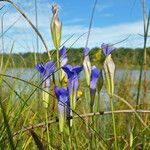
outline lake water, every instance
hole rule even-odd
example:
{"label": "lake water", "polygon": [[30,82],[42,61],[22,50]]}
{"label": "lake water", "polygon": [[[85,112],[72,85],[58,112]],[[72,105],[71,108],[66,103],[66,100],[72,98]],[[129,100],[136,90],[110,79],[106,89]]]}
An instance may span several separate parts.
{"label": "lake water", "polygon": [[[34,79],[38,79],[39,75],[39,74],[36,69],[32,69],[26,68],[27,69],[22,68],[16,69],[17,68],[13,69],[15,68],[11,69],[8,69],[6,73],[7,74],[12,76],[16,76],[21,78],[25,80],[29,80],[34,76],[35,76]],[[126,74],[130,75],[131,79],[131,80],[136,81],[139,79],[140,70],[129,70],[121,69],[117,69],[115,73],[115,80],[121,80]],[[150,80],[150,70],[148,70],[147,73],[147,80]],[[80,78],[83,79],[84,79],[84,73],[83,71],[80,75]]]}
{"label": "lake water", "polygon": [[[13,76],[18,77],[25,80],[32,82],[37,85],[39,84],[36,82],[40,81],[39,73],[36,69],[22,68],[16,69],[12,68],[14,69],[8,69],[6,73],[7,74]],[[130,79],[130,80],[126,82],[130,82],[131,79],[135,85],[137,82],[139,78],[140,70],[129,70],[121,69],[117,69],[115,73],[115,79],[116,81],[121,80],[127,75],[129,75]],[[30,91],[36,87],[34,87],[32,86],[23,82],[19,81],[17,81],[16,85],[15,83],[15,88],[18,92],[22,92],[23,89],[25,92],[26,93]],[[102,97],[107,101],[108,101],[108,96],[106,90],[104,92],[104,89],[101,93]],[[10,78],[4,78],[7,79],[13,86],[13,82],[14,84],[16,80],[14,80]],[[150,70],[148,70],[147,73],[147,80],[149,80],[150,82]],[[83,71],[80,75],[80,79],[84,80],[82,79],[86,78],[84,77],[84,73]],[[133,89],[132,92],[135,93],[136,93],[137,89],[138,88],[133,86],[132,89]],[[150,94],[148,94],[148,99],[150,99]],[[5,87],[7,88],[6,84]],[[148,93],[150,93],[149,91]]]}

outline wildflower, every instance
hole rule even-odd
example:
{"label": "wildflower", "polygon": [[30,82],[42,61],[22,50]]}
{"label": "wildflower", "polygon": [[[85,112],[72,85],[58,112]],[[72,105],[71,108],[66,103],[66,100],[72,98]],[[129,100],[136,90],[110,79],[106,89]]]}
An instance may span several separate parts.
{"label": "wildflower", "polygon": [[[62,68],[64,71],[65,72],[66,72],[68,79],[68,88],[69,92],[70,102],[71,110],[72,108],[74,111],[76,103],[77,99],[78,83],[78,75],[83,69],[83,67],[81,66],[76,66],[74,67],[70,65],[65,65],[67,66],[63,66]],[[70,126],[72,126],[72,119],[70,119]],[[70,112],[70,116],[72,116],[72,110]]]}
{"label": "wildflower", "polygon": [[60,132],[63,132],[64,120],[66,117],[66,115],[64,114],[70,115],[70,106],[69,97],[69,93],[68,88],[64,88],[55,86],[55,91],[56,97],[58,101],[59,117],[59,124]]}
{"label": "wildflower", "polygon": [[46,107],[48,107],[49,99],[49,94],[45,92],[46,91],[48,92],[49,92],[50,86],[50,78],[51,74],[55,71],[54,63],[53,61],[49,61],[45,64],[42,63],[38,63],[36,66],[36,68],[40,73],[42,87],[45,91],[43,91],[42,90],[43,97],[43,101],[44,107],[48,108]]}
{"label": "wildflower", "polygon": [[[68,61],[66,48],[64,46],[59,50],[60,62],[60,67],[62,67],[66,65]],[[66,74],[65,73],[61,68],[60,73],[60,81],[63,82],[65,77],[66,77]],[[62,84],[63,84],[63,83],[62,82]]]}
{"label": "wildflower", "polygon": [[111,54],[114,49],[110,44],[106,44],[104,42],[101,46],[102,50],[104,55],[107,56]]}
{"label": "wildflower", "polygon": [[89,85],[90,87],[90,81],[91,69],[91,65],[89,57],[88,53],[89,55],[90,49],[89,48],[85,48],[84,51],[84,59],[83,63],[85,74],[86,79],[88,87]]}
{"label": "wildflower", "polygon": [[97,84],[99,77],[101,73],[101,71],[94,66],[92,66],[91,71],[90,84],[91,98],[90,107],[91,105],[91,113],[93,110],[93,108],[95,96]]}
{"label": "wildflower", "polygon": [[78,75],[83,69],[83,67],[81,66],[76,66],[74,67],[70,65],[67,65],[61,68],[65,71],[63,72],[66,72],[68,79],[68,86],[70,98],[70,104],[72,109],[75,109],[76,100],[77,98],[78,82]]}
{"label": "wildflower", "polygon": [[68,61],[67,55],[67,51],[64,45],[59,51],[60,61],[60,66],[62,67],[66,65]]}
{"label": "wildflower", "polygon": [[100,75],[101,71],[94,66],[92,66],[91,71],[90,85],[90,87],[92,95],[95,95],[97,83],[98,79]]}
{"label": "wildflower", "polygon": [[62,24],[59,20],[58,15],[58,8],[57,4],[54,4],[52,7],[53,19],[52,17],[51,26],[51,30],[52,38],[55,48],[58,50],[60,46],[61,40],[61,34]]}
{"label": "wildflower", "polygon": [[115,65],[112,58],[111,59],[111,54],[109,54],[106,58],[104,62],[104,65],[103,65],[105,73],[107,83],[106,86],[107,84],[108,93],[111,97],[112,96],[114,92],[114,79],[115,69]]}

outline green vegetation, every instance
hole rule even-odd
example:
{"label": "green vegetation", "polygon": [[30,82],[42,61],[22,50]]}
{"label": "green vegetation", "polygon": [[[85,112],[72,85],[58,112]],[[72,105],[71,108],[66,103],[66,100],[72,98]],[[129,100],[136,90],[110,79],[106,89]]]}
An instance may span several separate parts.
{"label": "green vegetation", "polygon": [[[143,49],[139,48],[134,49],[128,48],[118,48],[113,52],[112,57],[115,63],[117,68],[123,68],[132,69],[139,68],[140,66],[140,60],[142,59],[143,55]],[[31,68],[35,67],[36,62],[35,59],[35,53],[27,52],[29,53],[24,53],[14,54],[16,53],[11,54],[11,59],[9,62],[8,66],[9,68],[13,67],[20,68]],[[83,48],[70,48],[72,49],[68,49],[68,56],[69,62],[67,63],[70,63],[74,65],[79,64],[81,65],[83,62]],[[93,48],[90,53],[91,62],[98,67],[102,64],[103,58],[100,62],[100,56],[103,57],[103,55],[101,54],[99,54],[101,50],[98,48]],[[38,53],[36,54],[37,62],[44,62],[48,61],[48,57],[46,52],[42,53],[43,54]],[[7,59],[9,55],[10,54],[3,54],[4,60],[4,64],[6,64]],[[147,60],[148,60],[150,60],[150,48],[147,48]],[[53,50],[49,52],[54,55],[53,56],[54,61],[56,61],[56,54],[54,50]],[[150,66],[150,62],[148,61],[147,64],[148,69]],[[0,56],[1,59],[2,55],[2,53]]]}
{"label": "green vegetation", "polygon": [[[67,55],[59,54],[59,52],[64,53],[65,49],[59,50],[61,39],[61,22],[58,16],[58,7],[56,4],[52,5],[52,11],[53,15],[51,25],[51,30],[53,42],[56,50],[48,51],[48,47],[40,33],[31,21],[27,17],[17,5],[9,0],[0,0],[8,2],[17,9],[31,26],[42,41],[47,53],[40,54],[34,53],[14,54],[0,54],[1,64],[0,81],[0,149],[13,149],[11,150],[19,149],[28,150],[32,149],[47,150],[82,150],[86,149],[93,150],[124,150],[128,149],[133,150],[139,149],[150,150],[150,122],[148,94],[148,88],[150,84],[146,77],[146,72],[150,65],[150,61],[145,61],[150,59],[150,48],[146,48],[146,44],[148,29],[150,18],[150,12],[144,34],[144,49],[139,49],[119,48],[114,51],[111,45],[107,44],[102,44],[103,51],[99,48],[93,48],[90,53],[86,47],[83,55],[83,48],[72,48],[67,50]],[[14,76],[6,74],[8,68],[33,68],[35,65],[40,74],[37,77],[37,72],[31,76],[27,74],[27,80],[22,79]],[[115,64],[117,68],[129,68],[125,70],[136,68],[140,68],[140,74],[139,81],[132,80],[129,71],[125,73],[121,80],[115,81]],[[95,1],[92,14],[86,45],[88,44],[94,11],[97,1]],[[84,70],[86,76],[82,79],[78,78],[79,73]],[[144,81],[142,77],[142,71],[144,71]],[[102,71],[106,73],[103,77]],[[11,51],[14,50],[12,45]]]}

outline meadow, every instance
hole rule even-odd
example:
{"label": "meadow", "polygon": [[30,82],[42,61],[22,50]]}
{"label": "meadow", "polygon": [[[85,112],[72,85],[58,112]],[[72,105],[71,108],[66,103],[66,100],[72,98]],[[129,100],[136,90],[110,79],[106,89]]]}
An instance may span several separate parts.
{"label": "meadow", "polygon": [[55,49],[50,51],[42,35],[32,22],[20,8],[17,4],[9,0],[0,0],[0,2],[10,3],[25,19],[41,40],[46,50],[44,53],[12,53],[13,49],[13,43],[9,53],[1,53],[0,56],[0,142],[0,149],[5,150],[5,149],[42,150],[75,150],[114,150],[138,150],[150,150],[150,117],[149,102],[150,96],[149,92],[150,82],[150,74],[149,70],[150,64],[149,57],[150,59],[149,47],[147,47],[149,20],[150,22],[150,12],[146,18],[145,1],[143,0],[143,14],[144,18],[143,25],[144,30],[143,41],[144,47],[135,49],[127,48],[115,48],[115,44],[101,43],[100,47],[89,49],[88,43],[92,26],[92,21],[97,0],[95,2],[92,10],[91,19],[87,36],[86,46],[82,48],[65,47],[65,43],[70,39],[68,39],[62,44],[61,41],[63,27],[59,18],[58,8],[57,4],[52,5],[52,15],[50,26],[52,39]]}

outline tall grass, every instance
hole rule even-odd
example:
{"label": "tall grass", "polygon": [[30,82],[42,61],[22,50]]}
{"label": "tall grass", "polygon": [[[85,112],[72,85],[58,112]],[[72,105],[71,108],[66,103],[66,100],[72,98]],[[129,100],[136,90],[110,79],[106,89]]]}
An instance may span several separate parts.
{"label": "tall grass", "polygon": [[[13,50],[14,42],[11,48],[9,57],[6,63],[2,65],[2,69],[0,71],[0,117],[2,118],[0,121],[0,148],[3,149],[73,149],[140,149],[150,149],[150,142],[149,133],[150,129],[149,124],[149,115],[147,115],[147,121],[142,118],[142,114],[148,114],[150,111],[145,109],[139,109],[140,90],[142,81],[142,69],[143,64],[141,64],[141,72],[139,81],[132,81],[130,74],[128,72],[121,80],[115,81],[114,85],[115,89],[111,96],[106,93],[106,88],[104,85],[101,92],[96,91],[95,102],[91,108],[90,104],[91,98],[89,88],[84,79],[80,79],[79,88],[84,93],[79,98],[76,105],[76,110],[72,109],[73,115],[65,120],[64,130],[60,134],[59,125],[59,110],[58,112],[56,97],[54,93],[53,86],[60,82],[56,77],[56,84],[53,77],[53,82],[51,81],[51,87],[49,91],[46,90],[41,87],[41,83],[37,76],[36,72],[29,76],[28,71],[23,74],[29,77],[27,79],[23,79],[21,74],[18,76],[8,75],[6,70],[9,70],[8,65],[9,62],[12,58],[11,54]],[[18,10],[31,26],[40,38],[44,45],[50,60],[53,59],[45,42],[41,34],[38,30],[18,6],[10,0],[1,0],[9,3]],[[50,102],[47,108],[43,107],[42,92],[49,94]],[[92,24],[93,16],[97,1],[96,0],[92,12],[92,16],[90,22],[87,38],[86,45],[87,48]],[[147,36],[150,16],[148,18],[147,28],[144,35],[145,39]],[[145,61],[146,45],[146,39],[144,41],[144,57],[143,61]],[[73,120],[73,126],[71,129],[67,122],[71,119]],[[51,76],[55,77],[54,75],[61,69],[59,64],[57,69]],[[136,91],[135,89],[138,85],[138,93],[135,99]],[[71,46],[85,34],[84,32]],[[55,64],[59,63],[59,53],[58,57]],[[110,97],[111,106],[108,105],[109,99],[109,95]],[[26,62],[22,59],[21,59],[26,67]],[[12,68],[14,68],[16,64],[12,64]],[[147,85],[146,80],[143,83]],[[72,36],[71,37],[64,42],[67,42]],[[4,34],[2,31],[2,38]],[[106,78],[104,82],[106,85]],[[38,48],[38,42],[37,44],[37,50]],[[145,89],[144,92],[148,92]]]}

